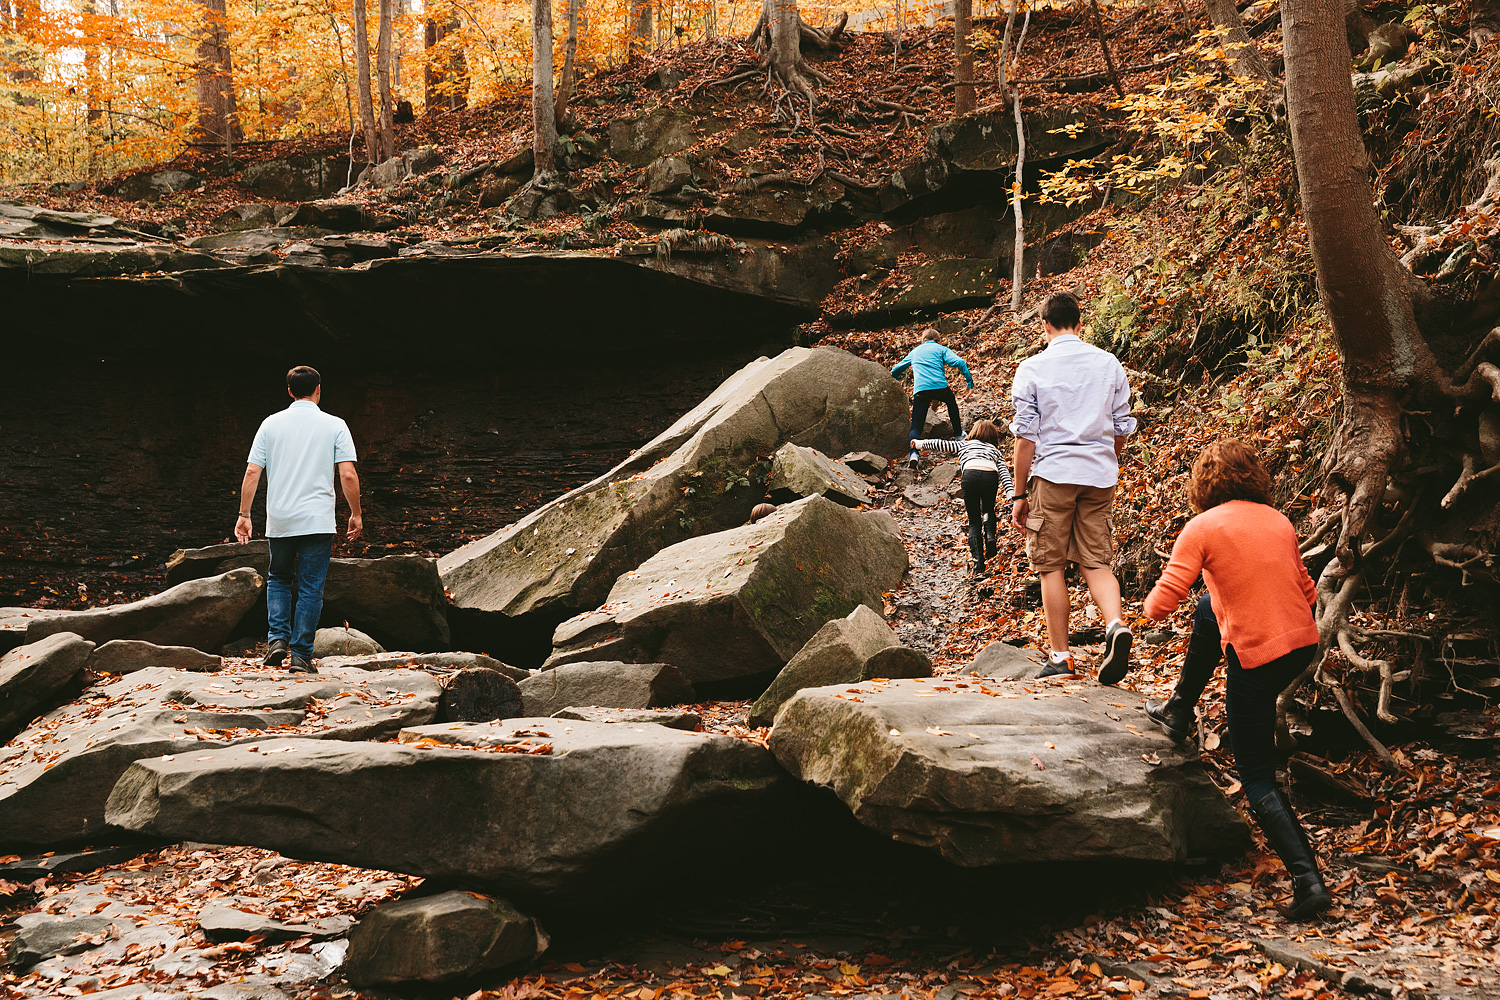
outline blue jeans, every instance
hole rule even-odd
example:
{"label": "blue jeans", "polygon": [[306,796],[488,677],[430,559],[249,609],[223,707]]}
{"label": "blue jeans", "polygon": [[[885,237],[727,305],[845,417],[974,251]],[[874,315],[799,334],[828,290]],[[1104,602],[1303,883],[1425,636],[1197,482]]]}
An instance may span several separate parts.
{"label": "blue jeans", "polygon": [[1225,702],[1229,737],[1240,781],[1250,802],[1255,802],[1276,788],[1275,776],[1277,757],[1275,742],[1276,701],[1282,691],[1309,665],[1317,646],[1307,646],[1292,651],[1275,660],[1253,668],[1244,668],[1231,645],[1221,652],[1221,633],[1208,593],[1203,594],[1197,605],[1178,691],[1194,704],[1222,658],[1227,662]]}
{"label": "blue jeans", "polygon": [[330,561],[334,533],[270,538],[270,559],[266,591],[268,619],[268,641],[283,640],[289,642],[291,652],[311,662],[314,640],[322,610],[324,585]]}

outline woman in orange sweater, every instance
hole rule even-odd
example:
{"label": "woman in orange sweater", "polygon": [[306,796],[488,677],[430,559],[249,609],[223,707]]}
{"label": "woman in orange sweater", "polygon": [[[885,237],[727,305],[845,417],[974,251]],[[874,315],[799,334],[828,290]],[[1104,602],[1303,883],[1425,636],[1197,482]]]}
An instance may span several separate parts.
{"label": "woman in orange sweater", "polygon": [[1147,617],[1164,620],[1186,596],[1201,572],[1208,591],[1198,603],[1180,680],[1167,702],[1147,702],[1147,715],[1177,741],[1186,737],[1199,698],[1222,657],[1227,663],[1225,699],[1229,734],[1239,776],[1256,821],[1293,878],[1294,899],[1286,914],[1293,919],[1306,919],[1326,909],[1332,902],[1304,829],[1276,782],[1275,716],[1277,696],[1311,663],[1320,639],[1312,611],[1317,592],[1302,561],[1294,527],[1271,503],[1271,478],[1250,447],[1237,440],[1219,440],[1206,447],[1195,462],[1187,492],[1196,514],[1180,533],[1167,566],[1143,605]]}

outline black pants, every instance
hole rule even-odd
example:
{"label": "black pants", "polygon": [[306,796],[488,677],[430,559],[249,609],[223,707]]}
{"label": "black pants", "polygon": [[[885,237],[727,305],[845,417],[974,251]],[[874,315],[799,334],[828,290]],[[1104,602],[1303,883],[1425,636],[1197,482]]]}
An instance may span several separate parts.
{"label": "black pants", "polygon": [[1227,654],[1221,651],[1221,633],[1209,594],[1203,594],[1197,605],[1179,687],[1195,703],[1222,658],[1226,661],[1226,713],[1231,746],[1240,781],[1251,803],[1276,789],[1275,773],[1278,758],[1275,743],[1276,702],[1279,695],[1310,663],[1317,646],[1301,647],[1257,668],[1243,668],[1232,646],[1227,647]]}
{"label": "black pants", "polygon": [[940,402],[946,404],[953,437],[957,437],[962,428],[957,399],[950,386],[939,389],[923,390],[915,393],[912,399],[911,439],[921,439],[925,436],[923,432],[929,408],[934,404]]}
{"label": "black pants", "polygon": [[976,469],[962,472],[961,483],[965,507],[968,518],[968,537],[970,550],[976,564],[982,567],[988,558],[994,555],[996,547],[996,505],[999,483],[998,471]]}

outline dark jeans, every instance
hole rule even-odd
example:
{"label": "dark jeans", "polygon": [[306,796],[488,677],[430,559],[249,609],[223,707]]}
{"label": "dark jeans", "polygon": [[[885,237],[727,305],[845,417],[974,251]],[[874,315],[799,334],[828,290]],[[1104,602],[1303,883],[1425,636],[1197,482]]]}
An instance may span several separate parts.
{"label": "dark jeans", "polygon": [[921,439],[925,437],[924,428],[929,409],[933,404],[941,402],[946,405],[953,437],[957,437],[962,429],[957,399],[951,387],[916,392],[912,398],[911,425],[910,439]]}
{"label": "dark jeans", "polygon": [[310,534],[269,539],[270,560],[266,590],[268,618],[268,642],[279,639],[289,641],[291,652],[311,662],[315,635],[322,610],[324,585],[329,565],[334,534]]}
{"label": "dark jeans", "polygon": [[1221,634],[1210,596],[1205,592],[1197,605],[1178,691],[1190,704],[1195,704],[1221,659],[1226,659],[1226,710],[1229,737],[1240,781],[1250,802],[1255,802],[1276,788],[1275,776],[1277,757],[1275,745],[1276,701],[1282,691],[1309,665],[1317,646],[1305,646],[1255,668],[1243,668],[1232,646],[1221,652]]}
{"label": "dark jeans", "polygon": [[996,545],[996,503],[999,484],[999,472],[977,469],[962,472],[961,481],[964,503],[968,518],[968,537],[970,550],[976,564],[983,566],[987,558],[994,554]]}

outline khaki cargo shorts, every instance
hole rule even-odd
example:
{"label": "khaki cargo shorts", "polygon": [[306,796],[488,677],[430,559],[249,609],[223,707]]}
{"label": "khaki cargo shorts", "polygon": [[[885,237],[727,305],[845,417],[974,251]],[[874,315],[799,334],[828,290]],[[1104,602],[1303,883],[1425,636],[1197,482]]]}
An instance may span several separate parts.
{"label": "khaki cargo shorts", "polygon": [[1114,556],[1112,506],[1115,487],[1104,488],[1053,483],[1033,476],[1028,487],[1029,508],[1026,523],[1026,550],[1034,572],[1041,573],[1064,570],[1070,561],[1084,568],[1110,567]]}

